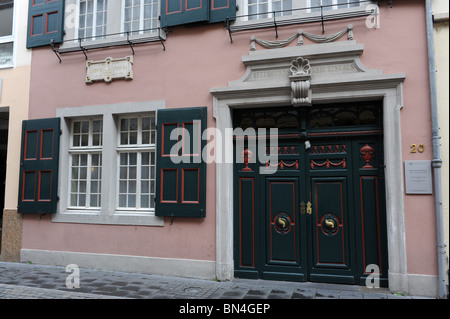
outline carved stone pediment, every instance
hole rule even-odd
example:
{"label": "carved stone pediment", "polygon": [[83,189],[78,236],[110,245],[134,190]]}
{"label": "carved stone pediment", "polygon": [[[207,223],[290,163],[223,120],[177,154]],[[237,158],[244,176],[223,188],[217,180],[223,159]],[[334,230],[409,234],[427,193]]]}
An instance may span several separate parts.
{"label": "carved stone pediment", "polygon": [[362,64],[359,57],[363,52],[364,44],[357,44],[355,40],[332,42],[303,46],[292,46],[267,50],[250,51],[242,60],[247,69],[243,77],[239,80],[230,82],[225,91],[239,91],[243,90],[264,96],[271,89],[281,90],[291,96],[291,104],[298,106],[307,106],[313,103],[315,90],[323,84],[342,83],[382,74],[381,70],[369,69]]}

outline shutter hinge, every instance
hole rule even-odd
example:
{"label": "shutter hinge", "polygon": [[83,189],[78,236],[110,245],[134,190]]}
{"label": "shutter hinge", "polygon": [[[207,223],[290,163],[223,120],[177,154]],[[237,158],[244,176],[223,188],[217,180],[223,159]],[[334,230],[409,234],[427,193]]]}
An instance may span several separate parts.
{"label": "shutter hinge", "polygon": [[63,132],[61,128],[59,132],[60,133],[60,137],[63,133]]}

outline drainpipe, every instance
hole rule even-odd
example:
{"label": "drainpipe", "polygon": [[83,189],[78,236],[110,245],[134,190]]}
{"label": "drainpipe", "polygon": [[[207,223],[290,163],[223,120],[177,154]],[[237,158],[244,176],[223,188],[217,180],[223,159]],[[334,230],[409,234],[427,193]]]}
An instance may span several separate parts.
{"label": "drainpipe", "polygon": [[433,24],[433,20],[431,0],[426,0],[426,22],[427,30],[428,52],[429,76],[431,109],[432,131],[433,155],[432,165],[434,181],[435,203],[436,226],[437,244],[438,278],[438,298],[445,299],[446,297],[446,290],[445,273],[446,269],[445,260],[446,254],[445,250],[443,224],[442,194],[441,179],[441,171],[442,161],[440,157],[440,142],[438,118],[436,79],[435,54],[434,49]]}

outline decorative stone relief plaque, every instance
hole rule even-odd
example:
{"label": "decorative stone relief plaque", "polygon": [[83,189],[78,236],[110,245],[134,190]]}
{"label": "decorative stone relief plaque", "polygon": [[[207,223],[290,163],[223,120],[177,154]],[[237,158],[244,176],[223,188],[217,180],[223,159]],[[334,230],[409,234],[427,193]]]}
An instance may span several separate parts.
{"label": "decorative stone relief plaque", "polygon": [[133,57],[128,55],[127,57],[115,59],[109,57],[104,60],[100,61],[87,61],[86,64],[87,75],[86,76],[86,83],[91,83],[95,81],[101,81],[110,82],[116,79],[133,79]]}

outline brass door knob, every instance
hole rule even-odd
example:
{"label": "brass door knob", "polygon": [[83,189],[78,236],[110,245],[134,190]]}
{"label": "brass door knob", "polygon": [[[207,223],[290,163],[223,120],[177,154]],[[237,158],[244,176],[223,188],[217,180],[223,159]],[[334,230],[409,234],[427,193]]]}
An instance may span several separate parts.
{"label": "brass door knob", "polygon": [[335,228],[335,224],[333,219],[326,219],[325,222],[325,226],[330,230],[336,229]]}
{"label": "brass door knob", "polygon": [[284,218],[281,217],[277,219],[277,222],[283,229],[286,228],[287,224],[287,220]]}

